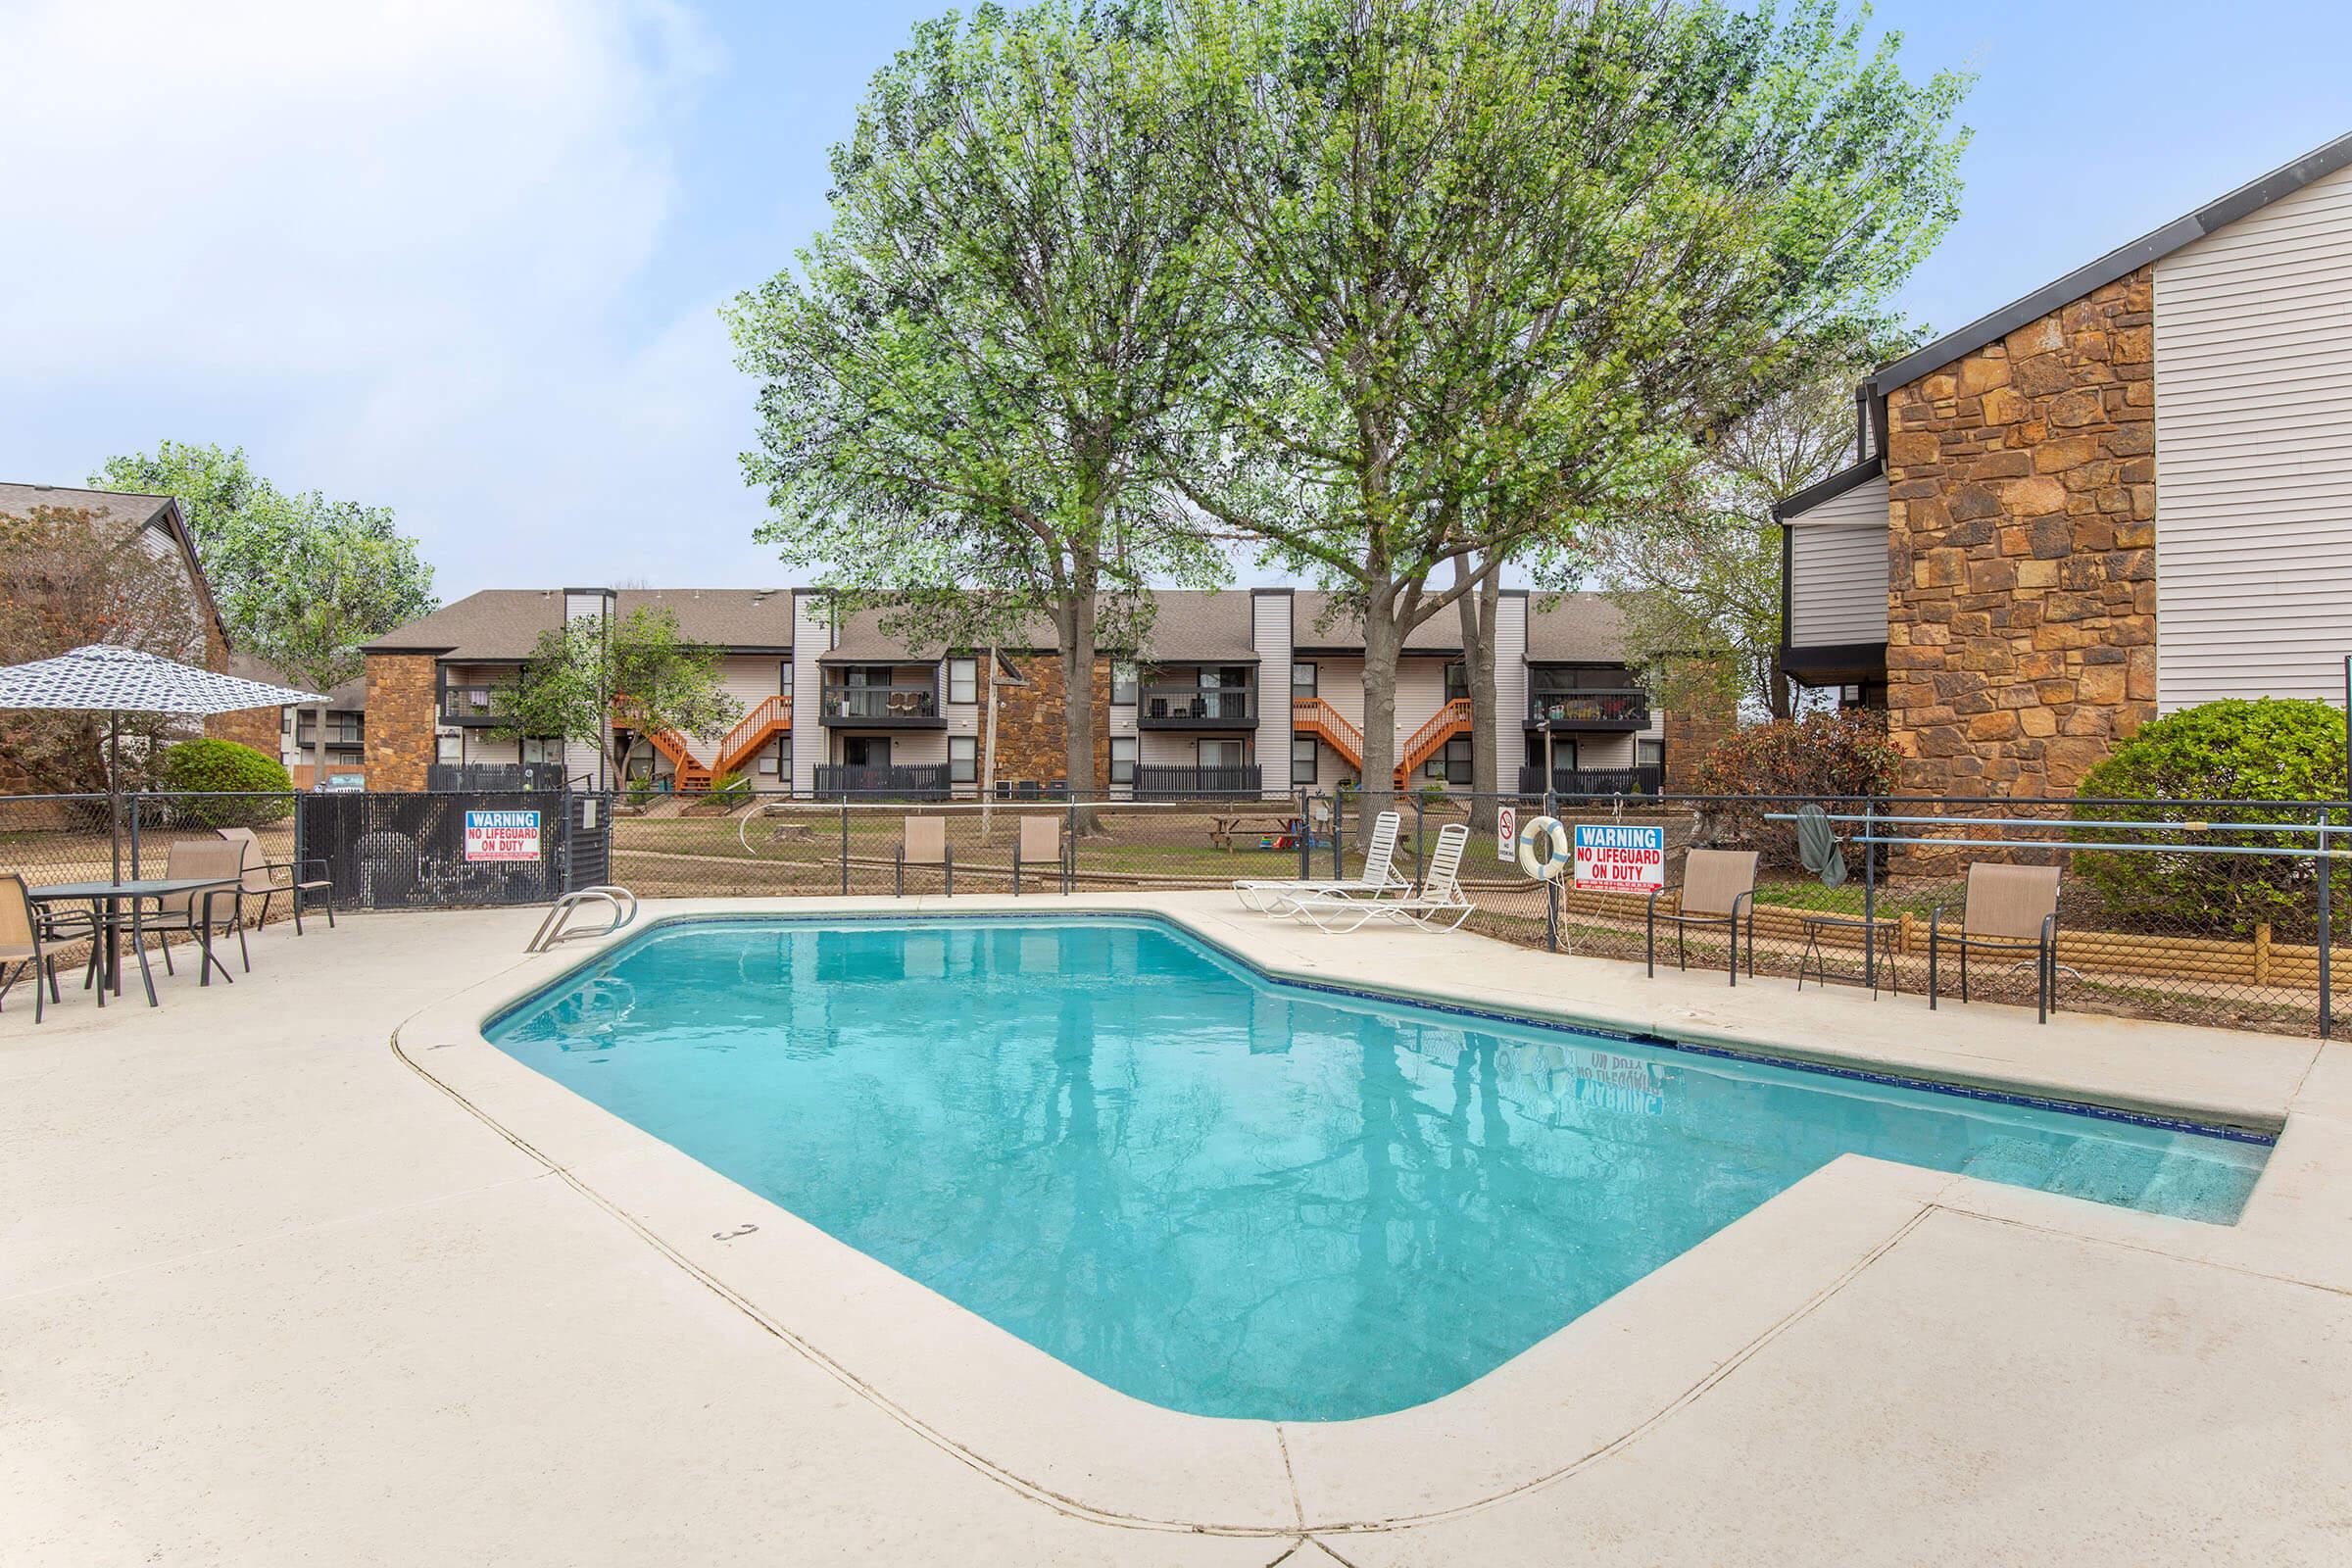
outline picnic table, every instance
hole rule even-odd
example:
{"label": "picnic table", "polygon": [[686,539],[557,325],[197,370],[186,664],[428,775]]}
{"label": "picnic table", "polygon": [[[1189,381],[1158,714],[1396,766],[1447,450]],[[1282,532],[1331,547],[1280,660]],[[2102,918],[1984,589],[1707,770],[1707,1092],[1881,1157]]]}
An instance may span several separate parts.
{"label": "picnic table", "polygon": [[1212,816],[1209,834],[1212,845],[1233,853],[1235,837],[1255,833],[1263,837],[1289,837],[1292,842],[1273,845],[1276,849],[1295,848],[1299,826],[1297,815],[1281,815],[1258,812],[1233,812]]}

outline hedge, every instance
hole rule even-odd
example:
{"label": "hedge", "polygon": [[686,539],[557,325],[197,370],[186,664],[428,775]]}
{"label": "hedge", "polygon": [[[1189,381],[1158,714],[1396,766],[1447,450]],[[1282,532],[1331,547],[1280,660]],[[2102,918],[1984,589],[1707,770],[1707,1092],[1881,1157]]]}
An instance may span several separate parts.
{"label": "hedge", "polygon": [[178,824],[193,827],[258,826],[284,818],[293,810],[291,776],[277,759],[241,744],[214,738],[199,738],[176,744],[164,753],[158,772],[163,789],[187,795],[219,795],[230,798],[215,800],[183,799],[174,803],[173,818]]}

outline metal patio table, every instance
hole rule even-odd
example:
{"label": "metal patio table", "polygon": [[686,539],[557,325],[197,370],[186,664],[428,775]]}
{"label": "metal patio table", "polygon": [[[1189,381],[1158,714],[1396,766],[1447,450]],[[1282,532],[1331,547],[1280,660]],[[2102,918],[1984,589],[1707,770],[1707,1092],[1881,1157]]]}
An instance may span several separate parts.
{"label": "metal patio table", "polygon": [[[152,878],[57,884],[26,890],[30,900],[37,905],[87,903],[91,910],[94,958],[100,970],[96,987],[99,1004],[103,1006],[110,982],[118,999],[122,993],[122,964],[119,949],[123,905],[129,905],[129,918],[150,1006],[159,1004],[143,944],[143,907],[148,901],[158,904],[174,895],[204,893],[205,916],[200,922],[200,983],[209,986],[211,968],[219,967],[225,981],[234,982],[224,964],[212,953],[210,907],[216,889],[237,893],[240,877],[213,878]],[[104,943],[98,942],[98,931],[104,930]]]}
{"label": "metal patio table", "polygon": [[[1894,994],[1901,995],[1896,959],[1900,933],[1899,922],[1828,912],[1801,915],[1804,944],[1798,962],[1797,988],[1801,991],[1809,966],[1819,984],[1869,984],[1875,999],[1880,986],[1875,976],[1883,970]],[[1831,974],[1822,943],[1822,936],[1831,929],[1858,932],[1863,948],[1864,974],[1851,977]]]}

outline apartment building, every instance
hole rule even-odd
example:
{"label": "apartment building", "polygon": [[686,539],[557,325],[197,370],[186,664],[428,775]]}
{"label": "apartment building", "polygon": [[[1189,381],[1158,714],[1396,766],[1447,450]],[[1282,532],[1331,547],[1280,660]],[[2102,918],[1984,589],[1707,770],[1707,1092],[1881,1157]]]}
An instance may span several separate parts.
{"label": "apartment building", "polygon": [[2352,135],[2345,135],[1880,369],[1858,387],[1858,463],[1784,506],[1784,661],[1797,679],[1885,710],[1912,791],[2064,795],[2122,739],[2158,714],[2223,698],[2342,699],[2352,637]]}
{"label": "apartment building", "polygon": [[[881,790],[977,794],[986,778],[990,707],[996,708],[994,780],[1006,793],[1067,789],[1062,664],[1053,626],[1043,621],[995,651],[916,645],[883,630],[887,616],[870,610],[839,615],[821,591],[612,590],[501,590],[471,596],[369,644],[366,738],[371,787],[424,788],[432,763],[563,762],[574,778],[598,773],[595,749],[496,736],[499,700],[545,630],[577,615],[624,616],[643,605],[669,608],[686,635],[719,648],[727,682],[746,715],[726,737],[649,736],[631,771],[672,788],[698,789],[719,772],[743,773],[757,786],[818,794]],[[1323,595],[1285,589],[1160,592],[1138,647],[1104,651],[1093,671],[1101,724],[1087,790],[1143,798],[1212,792],[1256,796],[1361,782],[1361,631]],[[1505,788],[1654,792],[1665,782],[1667,722],[1626,669],[1616,610],[1597,594],[1541,600],[1506,592],[1498,617],[1496,712],[1491,715]],[[1396,779],[1410,787],[1468,788],[1474,723],[1456,624],[1444,615],[1414,633],[1398,673]]]}
{"label": "apartment building", "polygon": [[[277,711],[277,739],[260,748],[279,758],[297,790],[309,790],[323,779],[365,777],[366,682],[364,674],[339,683],[323,694],[328,698],[322,719],[318,707],[288,707]],[[250,656],[232,655],[227,673],[268,684],[306,689],[310,683]]]}

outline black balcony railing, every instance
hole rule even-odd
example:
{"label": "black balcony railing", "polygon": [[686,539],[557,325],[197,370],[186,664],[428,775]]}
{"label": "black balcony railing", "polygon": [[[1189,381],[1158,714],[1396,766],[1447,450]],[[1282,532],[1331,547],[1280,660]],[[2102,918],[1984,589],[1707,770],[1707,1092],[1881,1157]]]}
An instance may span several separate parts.
{"label": "black balcony railing", "polygon": [[864,765],[818,764],[814,771],[814,792],[822,797],[862,796],[924,800],[947,799],[951,793],[950,764]]}
{"label": "black balcony railing", "polygon": [[[1658,795],[1663,788],[1663,767],[1659,764],[1642,764],[1623,768],[1558,769],[1551,775],[1550,791],[1562,795]],[[1519,770],[1519,793],[1530,796],[1545,793],[1544,773],[1541,766],[1522,766]]]}
{"label": "black balcony railing", "polygon": [[881,685],[825,685],[821,695],[820,719],[827,725],[870,727],[944,727],[936,687],[930,683]]}
{"label": "black balcony railing", "polygon": [[1262,770],[1259,765],[1195,766],[1138,763],[1132,791],[1137,799],[1170,799],[1202,796],[1226,796],[1255,799],[1262,794]]}
{"label": "black balcony railing", "polygon": [[1245,729],[1256,726],[1256,695],[1253,688],[1205,688],[1195,685],[1146,686],[1139,693],[1138,727],[1153,729]]}
{"label": "black balcony railing", "polygon": [[1639,730],[1648,727],[1650,716],[1647,693],[1637,689],[1594,690],[1538,691],[1531,696],[1529,723],[1559,728],[1599,728]]}
{"label": "black balcony railing", "polygon": [[440,717],[444,722],[464,724],[485,724],[495,722],[501,718],[515,688],[512,683],[450,685],[441,691]]}

